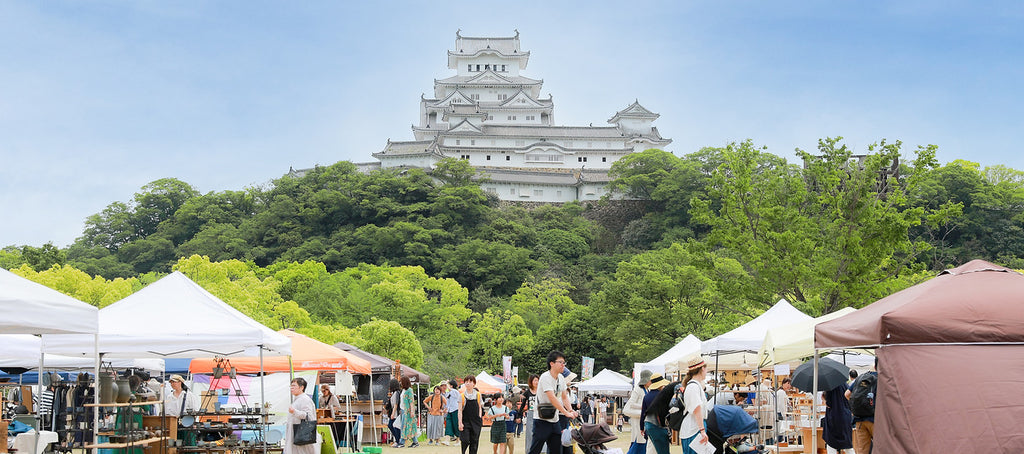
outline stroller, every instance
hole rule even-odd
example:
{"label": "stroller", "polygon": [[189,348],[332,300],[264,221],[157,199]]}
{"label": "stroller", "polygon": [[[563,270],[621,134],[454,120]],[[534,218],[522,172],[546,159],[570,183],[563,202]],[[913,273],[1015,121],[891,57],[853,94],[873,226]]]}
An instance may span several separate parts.
{"label": "stroller", "polygon": [[607,450],[604,443],[616,440],[618,438],[607,424],[603,422],[595,424],[583,423],[578,419],[572,421],[571,437],[579,446],[583,454],[599,454]]}
{"label": "stroller", "polygon": [[716,448],[715,454],[756,453],[761,452],[760,448],[744,444],[738,447],[732,445],[739,445],[740,435],[758,433],[758,425],[755,419],[738,406],[724,405],[715,405],[709,414],[706,422],[707,426],[707,433],[709,440]]}

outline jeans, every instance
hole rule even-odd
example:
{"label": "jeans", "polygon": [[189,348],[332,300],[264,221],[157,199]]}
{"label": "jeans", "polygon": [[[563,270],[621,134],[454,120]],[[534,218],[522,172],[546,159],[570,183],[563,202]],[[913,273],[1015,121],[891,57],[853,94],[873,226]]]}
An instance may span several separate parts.
{"label": "jeans", "polygon": [[645,433],[648,439],[648,443],[652,444],[658,454],[669,454],[669,432],[667,428],[661,427],[649,422],[645,422],[644,426]]}
{"label": "jeans", "polygon": [[388,426],[392,436],[393,442],[399,445],[403,445],[404,441],[401,437],[401,428],[395,426],[395,419],[389,419]]}

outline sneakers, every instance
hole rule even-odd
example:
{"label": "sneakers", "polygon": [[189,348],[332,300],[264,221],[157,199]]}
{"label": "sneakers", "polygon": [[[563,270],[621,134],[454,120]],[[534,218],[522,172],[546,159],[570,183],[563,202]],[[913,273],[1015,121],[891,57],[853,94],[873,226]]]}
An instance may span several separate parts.
{"label": "sneakers", "polygon": [[443,440],[439,442],[442,445],[449,446],[451,445],[449,441],[447,440]]}
{"label": "sneakers", "polygon": [[418,442],[414,442],[411,446],[410,444],[410,448],[415,448],[419,447],[419,443]]}

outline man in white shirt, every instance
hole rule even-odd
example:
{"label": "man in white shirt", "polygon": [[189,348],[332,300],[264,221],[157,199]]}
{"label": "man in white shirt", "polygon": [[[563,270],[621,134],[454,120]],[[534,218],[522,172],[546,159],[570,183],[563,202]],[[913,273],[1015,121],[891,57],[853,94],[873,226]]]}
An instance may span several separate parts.
{"label": "man in white shirt", "polygon": [[538,407],[533,422],[533,432],[532,443],[527,454],[539,454],[546,443],[549,454],[557,454],[562,452],[561,437],[562,430],[568,426],[568,419],[577,417],[578,413],[572,410],[566,380],[562,375],[565,365],[565,357],[560,351],[551,351],[548,355],[547,360],[550,370],[541,375],[538,385]]}

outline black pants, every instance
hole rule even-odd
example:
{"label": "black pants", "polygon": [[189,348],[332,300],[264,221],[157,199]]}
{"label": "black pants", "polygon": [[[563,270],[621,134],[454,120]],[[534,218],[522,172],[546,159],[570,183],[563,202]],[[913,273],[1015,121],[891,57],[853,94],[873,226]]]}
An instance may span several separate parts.
{"label": "black pants", "polygon": [[477,454],[479,444],[479,440],[481,432],[481,426],[474,424],[464,424],[460,434],[461,442],[461,448],[462,454],[467,454],[467,448],[469,454]]}
{"label": "black pants", "polygon": [[560,415],[559,422],[553,423],[540,419],[533,419],[533,428],[532,443],[527,454],[540,454],[545,443],[548,447],[547,454],[572,453],[572,447],[563,447],[561,443],[561,434],[564,429],[568,427],[568,418]]}

